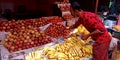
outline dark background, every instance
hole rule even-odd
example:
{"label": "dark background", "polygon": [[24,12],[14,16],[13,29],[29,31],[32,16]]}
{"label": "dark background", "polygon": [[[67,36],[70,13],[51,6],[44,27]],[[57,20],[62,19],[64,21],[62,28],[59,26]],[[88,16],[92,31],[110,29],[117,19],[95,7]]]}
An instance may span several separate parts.
{"label": "dark background", "polygon": [[[50,16],[54,15],[56,9],[53,8],[53,1],[55,0],[0,0],[0,4],[3,3],[12,3],[13,4],[13,8],[12,15],[14,19],[18,19],[31,18],[35,18],[43,16]],[[83,10],[90,11],[91,12],[95,12],[95,8],[96,0],[78,0]],[[99,6],[102,6],[100,5],[104,6],[108,6],[109,2],[109,0],[99,0]],[[0,7],[1,9],[1,5]]]}

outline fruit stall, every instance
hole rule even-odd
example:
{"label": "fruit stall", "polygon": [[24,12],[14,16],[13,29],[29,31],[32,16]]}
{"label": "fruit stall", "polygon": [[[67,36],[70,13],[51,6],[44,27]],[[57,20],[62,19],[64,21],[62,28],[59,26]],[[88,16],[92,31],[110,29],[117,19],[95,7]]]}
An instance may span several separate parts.
{"label": "fruit stall", "polygon": [[[70,30],[66,28],[74,24],[78,18],[72,18],[75,16],[72,16],[70,3],[69,2],[68,0],[65,0],[61,2],[56,2],[56,3],[60,9],[62,13],[62,17],[55,16],[45,17],[38,18],[32,19],[19,20],[15,21],[16,20],[0,22],[0,41],[1,39],[0,46],[0,56],[1,60],[88,60],[92,59],[92,44],[91,42],[92,40],[90,36],[87,40],[83,41],[79,36],[81,36],[81,34],[89,34],[89,33],[81,24],[78,28],[71,30]],[[63,19],[64,17],[64,21]]]}
{"label": "fruit stall", "polygon": [[[83,40],[79,37],[83,34],[89,34],[89,33],[83,25],[81,25],[78,27],[74,29],[68,29],[68,27],[74,24],[79,19],[74,17],[71,12],[71,8],[70,4],[68,0],[63,0],[65,1],[59,2],[54,3],[57,4],[60,9],[62,13],[62,17],[54,16],[45,17],[30,19],[20,20],[14,21],[16,20],[8,21],[4,21],[0,22],[0,56],[1,60],[92,60],[92,53],[93,55],[92,49],[92,45],[94,41],[93,42],[90,36],[87,40]],[[120,28],[117,26],[114,27],[118,30]]]}
{"label": "fruit stall", "polygon": [[[81,35],[79,34],[86,34],[90,33],[81,25],[81,26],[77,28],[72,31],[68,29],[67,30],[66,21],[62,20],[62,18],[57,16],[53,16],[49,17],[44,17],[33,19],[22,20],[14,21],[16,20],[0,22],[0,27],[1,37],[4,37],[2,41],[1,39],[0,48],[1,56],[2,60],[12,60],[16,59],[25,60],[33,60],[37,59],[44,60],[58,60],[56,59],[63,60],[70,59],[74,60],[78,59],[82,60],[85,59],[92,58],[92,47],[90,42],[91,38],[87,39],[89,40],[83,41],[81,38],[77,37]],[[72,34],[71,35],[71,36],[68,35]]]}

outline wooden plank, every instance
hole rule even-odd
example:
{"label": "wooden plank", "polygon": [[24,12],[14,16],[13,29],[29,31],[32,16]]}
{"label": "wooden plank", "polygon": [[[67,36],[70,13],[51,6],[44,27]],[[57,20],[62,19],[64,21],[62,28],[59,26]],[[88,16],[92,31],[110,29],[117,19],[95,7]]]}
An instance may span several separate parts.
{"label": "wooden plank", "polygon": [[98,5],[99,0],[96,0],[95,12],[96,13],[97,13]]}

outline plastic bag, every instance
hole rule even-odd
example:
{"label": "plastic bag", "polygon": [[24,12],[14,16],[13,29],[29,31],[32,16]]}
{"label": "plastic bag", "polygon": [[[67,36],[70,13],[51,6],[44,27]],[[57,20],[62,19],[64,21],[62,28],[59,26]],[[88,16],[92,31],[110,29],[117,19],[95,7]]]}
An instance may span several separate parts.
{"label": "plastic bag", "polygon": [[6,39],[6,37],[9,32],[0,32],[0,40],[2,40]]}

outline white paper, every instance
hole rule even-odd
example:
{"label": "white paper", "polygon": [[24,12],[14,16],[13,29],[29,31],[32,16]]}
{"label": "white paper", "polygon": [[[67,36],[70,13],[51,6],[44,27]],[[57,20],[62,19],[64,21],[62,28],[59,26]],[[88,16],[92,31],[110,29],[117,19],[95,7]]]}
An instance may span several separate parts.
{"label": "white paper", "polygon": [[6,37],[9,32],[0,32],[0,40],[2,40],[6,39]]}
{"label": "white paper", "polygon": [[45,25],[41,27],[40,28],[39,26],[40,30],[45,31],[51,24],[52,23]]}
{"label": "white paper", "polygon": [[22,55],[12,58],[12,60],[23,59],[24,60],[24,55]]}
{"label": "white paper", "polygon": [[8,55],[10,54],[6,48],[2,45],[0,47],[1,52],[0,50],[1,58],[1,60],[8,60]]}

